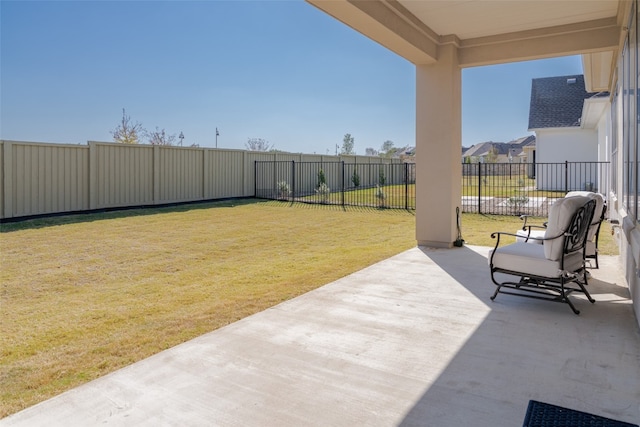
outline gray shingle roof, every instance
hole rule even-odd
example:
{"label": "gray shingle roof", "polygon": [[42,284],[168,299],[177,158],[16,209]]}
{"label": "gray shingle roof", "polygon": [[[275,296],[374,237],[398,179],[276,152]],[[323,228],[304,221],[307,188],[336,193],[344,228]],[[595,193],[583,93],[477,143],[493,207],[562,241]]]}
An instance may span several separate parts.
{"label": "gray shingle roof", "polygon": [[579,127],[582,113],[584,99],[594,95],[585,91],[584,75],[563,76],[532,79],[532,85],[529,118],[529,129],[564,127]]}
{"label": "gray shingle roof", "polygon": [[463,157],[479,157],[487,155],[490,150],[495,149],[497,155],[509,155],[510,152],[512,156],[517,156],[523,151],[523,147],[531,145],[535,146],[536,139],[535,135],[531,135],[519,138],[506,143],[489,141],[476,144],[468,148],[463,147]]}

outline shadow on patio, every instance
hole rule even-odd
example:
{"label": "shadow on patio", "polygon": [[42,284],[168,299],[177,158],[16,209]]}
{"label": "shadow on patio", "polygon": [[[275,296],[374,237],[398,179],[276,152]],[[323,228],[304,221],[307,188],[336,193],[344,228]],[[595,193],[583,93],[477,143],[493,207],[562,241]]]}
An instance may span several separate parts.
{"label": "shadow on patio", "polygon": [[[473,425],[521,425],[526,413],[528,401],[532,399],[624,421],[637,423],[640,419],[640,337],[632,308],[628,290],[618,274],[618,257],[605,257],[601,270],[594,270],[589,289],[596,302],[593,306],[579,293],[572,296],[581,311],[581,316],[575,316],[567,305],[501,295],[492,303],[488,297],[495,288],[489,278],[487,260],[488,248],[465,248],[460,260],[446,253],[423,249],[424,254],[457,282],[461,294],[468,292],[489,307],[482,319],[475,317],[476,322],[468,330],[468,339],[462,343],[441,372],[411,409],[401,424],[405,426],[420,425],[448,426]],[[453,300],[450,309],[460,311],[460,316],[468,316],[457,300]]]}

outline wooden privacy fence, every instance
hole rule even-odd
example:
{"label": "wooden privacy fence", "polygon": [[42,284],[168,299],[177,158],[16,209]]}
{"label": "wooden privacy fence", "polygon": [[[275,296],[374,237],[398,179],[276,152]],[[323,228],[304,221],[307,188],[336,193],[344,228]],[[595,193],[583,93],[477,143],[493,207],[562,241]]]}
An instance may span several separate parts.
{"label": "wooden privacy fence", "polygon": [[255,161],[337,162],[344,161],[355,163],[368,162],[369,156],[331,156],[258,152],[239,150],[167,146],[133,145],[90,141],[85,145],[57,144],[0,140],[0,219],[5,219],[48,214],[211,200],[238,197],[251,197],[255,195]]}

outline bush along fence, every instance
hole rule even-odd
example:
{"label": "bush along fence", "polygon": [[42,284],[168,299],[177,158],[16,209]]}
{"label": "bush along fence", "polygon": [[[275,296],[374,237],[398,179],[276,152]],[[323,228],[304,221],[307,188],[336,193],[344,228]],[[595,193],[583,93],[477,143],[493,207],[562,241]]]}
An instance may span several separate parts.
{"label": "bush along fence", "polygon": [[525,214],[546,217],[550,207],[556,199],[561,198],[570,191],[590,191],[606,193],[610,187],[610,175],[609,162],[566,162],[560,163],[478,163],[462,165],[462,211],[486,214],[511,215],[520,215]]}
{"label": "bush along fence", "polygon": [[260,198],[296,202],[350,206],[360,206],[401,209],[415,209],[415,163],[366,163],[330,162],[264,161],[255,161],[255,197]]}

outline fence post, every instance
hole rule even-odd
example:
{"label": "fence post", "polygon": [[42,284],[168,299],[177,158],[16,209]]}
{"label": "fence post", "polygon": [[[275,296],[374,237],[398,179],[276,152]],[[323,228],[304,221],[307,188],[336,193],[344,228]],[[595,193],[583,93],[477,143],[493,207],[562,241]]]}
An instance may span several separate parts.
{"label": "fence post", "polygon": [[295,162],[296,161],[292,160],[292,185],[291,198],[291,202],[293,203],[295,199],[295,191],[296,179],[295,166]]}
{"label": "fence post", "polygon": [[404,172],[405,192],[405,210],[408,210],[408,163],[404,163]]}
{"label": "fence post", "polygon": [[161,169],[160,156],[160,146],[154,145],[152,150],[152,169],[153,167],[152,192],[153,204],[157,204],[160,202],[161,194],[160,182],[161,180],[161,174],[160,167]]}
{"label": "fence post", "polygon": [[9,141],[3,141],[3,162],[4,184],[3,192],[4,200],[3,199],[4,207],[2,218],[12,218],[14,213],[14,205],[15,195],[13,189],[13,163],[14,159],[13,152],[13,144]]}
{"label": "fence post", "polygon": [[569,161],[565,160],[565,194],[568,193],[568,162]]}
{"label": "fence post", "polygon": [[258,180],[257,175],[258,166],[257,161],[254,161],[254,197],[257,197],[257,185]]}
{"label": "fence post", "polygon": [[345,204],[345,163],[343,159],[341,163],[342,165],[342,190],[341,195],[342,193],[341,200],[341,204],[344,208]]}
{"label": "fence post", "polygon": [[[98,205],[98,182],[97,151],[98,149],[96,143],[88,140],[89,152],[89,159],[88,163],[89,173],[89,210],[97,209]],[[7,194],[5,191],[5,196]]]}
{"label": "fence post", "polygon": [[481,214],[481,197],[482,169],[482,165],[484,164],[479,162],[478,165],[478,200],[477,198],[478,204],[478,214]]}

